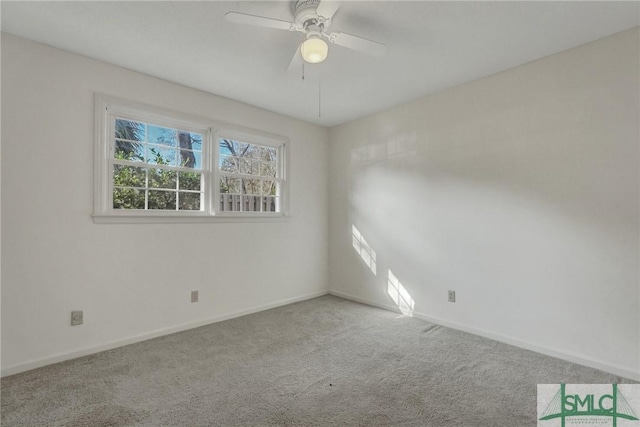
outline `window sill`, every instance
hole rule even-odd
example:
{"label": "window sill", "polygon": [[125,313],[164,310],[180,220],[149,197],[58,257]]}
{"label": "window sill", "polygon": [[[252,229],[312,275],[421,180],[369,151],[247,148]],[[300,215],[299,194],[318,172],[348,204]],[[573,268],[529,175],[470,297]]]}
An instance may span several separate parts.
{"label": "window sill", "polygon": [[290,218],[288,215],[280,214],[232,215],[228,214],[188,216],[180,215],[150,215],[130,214],[104,215],[93,215],[94,224],[137,224],[142,223],[151,224],[174,223],[225,223],[236,222],[241,223],[264,222],[287,222]]}

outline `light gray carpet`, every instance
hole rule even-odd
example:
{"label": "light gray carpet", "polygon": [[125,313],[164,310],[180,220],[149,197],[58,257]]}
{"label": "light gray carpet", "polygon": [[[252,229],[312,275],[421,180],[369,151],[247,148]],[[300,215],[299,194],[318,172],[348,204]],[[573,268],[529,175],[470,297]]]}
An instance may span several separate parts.
{"label": "light gray carpet", "polygon": [[330,296],[318,298],[116,349],[4,378],[2,382],[1,426],[388,426],[429,426],[520,427],[536,425],[536,383],[599,383],[628,382],[619,377],[415,319]]}

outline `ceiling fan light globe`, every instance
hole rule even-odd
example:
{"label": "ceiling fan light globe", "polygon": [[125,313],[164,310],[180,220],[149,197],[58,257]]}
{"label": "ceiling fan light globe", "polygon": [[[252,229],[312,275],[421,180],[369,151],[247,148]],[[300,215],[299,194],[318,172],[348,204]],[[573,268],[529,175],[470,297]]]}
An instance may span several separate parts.
{"label": "ceiling fan light globe", "polygon": [[318,63],[323,62],[326,58],[328,54],[328,47],[327,43],[323,40],[319,38],[310,38],[303,42],[301,48],[301,53],[304,60],[309,63]]}

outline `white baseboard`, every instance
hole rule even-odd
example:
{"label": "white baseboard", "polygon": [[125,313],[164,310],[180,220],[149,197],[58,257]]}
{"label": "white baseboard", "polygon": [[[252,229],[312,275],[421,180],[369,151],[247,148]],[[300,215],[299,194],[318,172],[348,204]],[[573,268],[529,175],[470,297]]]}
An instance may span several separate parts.
{"label": "white baseboard", "polygon": [[[567,361],[596,369],[636,381],[640,381],[640,372],[620,366],[582,356],[572,353],[557,350],[512,337],[495,333],[482,329],[453,322],[414,311],[412,315],[417,318],[423,320],[490,339]],[[329,290],[330,294],[364,304],[373,306],[394,312],[401,313],[398,307],[388,304],[379,303],[339,291]]]}
{"label": "white baseboard", "polygon": [[231,319],[285,305],[321,296],[328,294],[328,291],[319,291],[296,297],[233,312],[194,322],[187,323],[167,328],[160,329],[126,338],[109,342],[101,345],[87,347],[68,352],[58,354],[28,361],[4,368],[2,368],[0,375],[2,377],[19,373],[52,364],[96,353],[131,344],[175,333],[218,322]]}

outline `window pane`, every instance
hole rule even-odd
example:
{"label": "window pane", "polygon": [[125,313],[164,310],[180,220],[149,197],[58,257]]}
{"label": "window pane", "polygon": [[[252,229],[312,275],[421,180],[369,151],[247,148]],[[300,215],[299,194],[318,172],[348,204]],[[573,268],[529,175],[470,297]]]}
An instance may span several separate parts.
{"label": "window pane", "polygon": [[172,191],[148,190],[149,197],[148,204],[148,209],[171,210],[176,210],[176,192]]}
{"label": "window pane", "polygon": [[149,188],[164,188],[175,189],[177,184],[177,172],[175,171],[159,169],[149,168]]}
{"label": "window pane", "polygon": [[220,159],[220,164],[219,166],[221,171],[233,173],[237,173],[238,171],[238,159],[234,157],[225,156],[221,156]]}
{"label": "window pane", "polygon": [[262,155],[262,160],[268,162],[276,162],[277,160],[277,152],[276,148],[264,147],[263,146]]}
{"label": "window pane", "polygon": [[176,165],[176,150],[164,148],[160,146],[147,146],[147,162],[151,164],[158,164],[174,166]]}
{"label": "window pane", "polygon": [[260,195],[261,191],[261,180],[257,179],[250,179],[242,178],[242,193],[245,194]]}
{"label": "window pane", "polygon": [[276,181],[270,180],[263,180],[262,183],[262,194],[265,195],[275,196],[276,194]]}
{"label": "window pane", "polygon": [[243,211],[250,212],[259,212],[261,209],[261,197],[257,196],[242,196],[243,202]]}
{"label": "window pane", "polygon": [[201,193],[191,193],[179,192],[179,210],[200,210]]}
{"label": "window pane", "polygon": [[201,176],[203,175],[199,173],[183,172],[179,172],[179,189],[184,190],[191,190],[200,191],[201,189],[202,181]]}
{"label": "window pane", "polygon": [[184,150],[179,150],[180,158],[180,165],[178,166],[196,169],[202,169],[202,153],[189,150]]}
{"label": "window pane", "polygon": [[144,144],[140,143],[133,142],[127,141],[115,140],[114,159],[133,161],[144,161]]}
{"label": "window pane", "polygon": [[240,211],[240,207],[241,197],[240,195],[225,194],[220,194],[220,212]]}
{"label": "window pane", "polygon": [[240,157],[248,157],[247,154],[249,150],[249,144],[229,139],[221,138],[219,141],[219,153],[222,155],[228,155]]}
{"label": "window pane", "polygon": [[235,155],[239,157],[249,157],[247,154],[249,150],[251,144],[235,141],[234,140],[234,144],[236,153]]}
{"label": "window pane", "polygon": [[122,119],[116,118],[115,123],[115,138],[124,139],[131,141],[145,141],[145,126],[143,123]]}
{"label": "window pane", "polygon": [[145,168],[115,164],[114,166],[113,181],[114,186],[141,187],[146,187],[146,173]]}
{"label": "window pane", "polygon": [[269,177],[276,177],[276,173],[277,169],[275,163],[267,163],[261,162],[260,165],[260,173],[258,173],[262,176]]}
{"label": "window pane", "polygon": [[190,133],[191,141],[191,149],[197,151],[202,151],[202,145],[203,135],[196,133]]}
{"label": "window pane", "polygon": [[276,210],[276,197],[274,197],[264,196],[262,202],[262,211],[265,212],[275,212]]}
{"label": "window pane", "polygon": [[241,178],[236,178],[224,176],[220,178],[220,193],[224,193],[239,194],[241,193]]}
{"label": "window pane", "polygon": [[179,160],[179,166],[197,169],[202,169],[202,135],[197,134],[184,131],[177,131],[177,137],[180,157]]}
{"label": "window pane", "polygon": [[260,175],[260,161],[256,160],[253,160],[251,164],[251,175],[255,175],[258,176]]}
{"label": "window pane", "polygon": [[145,209],[145,192],[146,191],[132,188],[113,188],[113,209]]}
{"label": "window pane", "polygon": [[234,155],[234,150],[232,149],[233,143],[234,142],[228,139],[222,139],[222,137],[219,141],[219,153],[222,155],[226,155],[230,156]]}
{"label": "window pane", "polygon": [[239,158],[239,173],[249,175],[251,174],[251,160],[246,158]]}
{"label": "window pane", "polygon": [[147,141],[150,143],[167,146],[174,147],[176,146],[176,136],[177,132],[175,129],[160,127],[161,126],[148,125],[148,137]]}
{"label": "window pane", "polygon": [[262,148],[262,147],[256,145],[250,144],[247,150],[246,157],[253,159],[259,160],[261,158],[262,152],[261,154]]}

